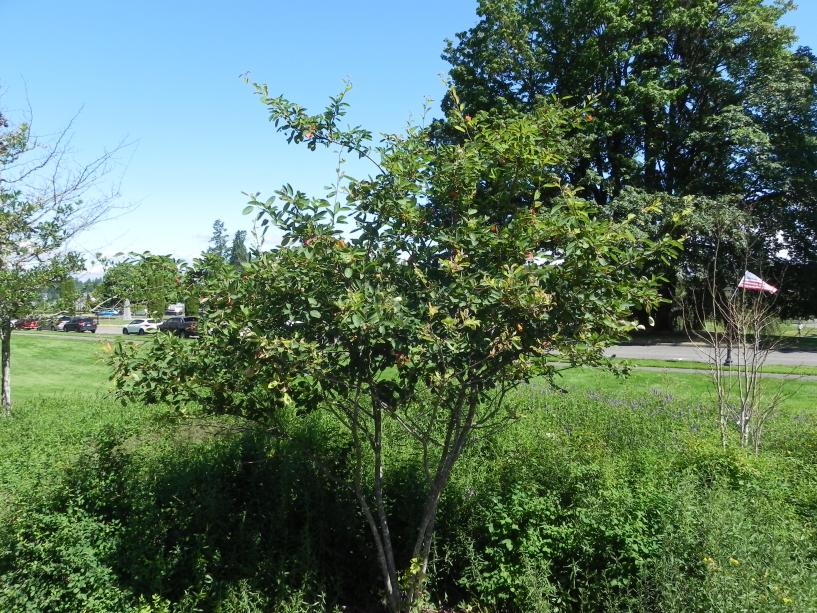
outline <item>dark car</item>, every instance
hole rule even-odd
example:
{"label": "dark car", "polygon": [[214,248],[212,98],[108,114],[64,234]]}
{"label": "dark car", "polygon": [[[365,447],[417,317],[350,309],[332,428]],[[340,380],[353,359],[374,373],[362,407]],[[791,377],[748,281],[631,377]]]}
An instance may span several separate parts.
{"label": "dark car", "polygon": [[68,332],[72,331],[79,332],[88,332],[95,333],[97,329],[97,320],[92,317],[73,317],[67,321],[63,327],[63,331]]}
{"label": "dark car", "polygon": [[198,335],[198,318],[193,316],[187,316],[185,317],[172,317],[166,320],[159,325],[159,331],[175,333],[181,336],[190,337]]}

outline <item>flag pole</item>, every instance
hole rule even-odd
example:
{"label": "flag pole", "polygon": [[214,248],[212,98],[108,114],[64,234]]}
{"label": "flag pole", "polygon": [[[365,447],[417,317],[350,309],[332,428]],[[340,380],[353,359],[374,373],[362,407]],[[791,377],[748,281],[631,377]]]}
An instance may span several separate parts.
{"label": "flag pole", "polygon": [[[733,326],[731,321],[727,321],[727,354],[725,359],[723,363],[724,366],[732,366],[732,330]],[[735,297],[740,286],[736,286],[729,300],[728,304],[732,305],[731,304]],[[731,316],[728,318],[731,319]]]}

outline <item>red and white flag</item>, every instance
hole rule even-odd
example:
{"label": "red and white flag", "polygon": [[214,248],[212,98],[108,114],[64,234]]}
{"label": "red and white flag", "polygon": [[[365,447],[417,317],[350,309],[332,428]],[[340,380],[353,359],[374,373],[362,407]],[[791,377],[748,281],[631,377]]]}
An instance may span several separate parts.
{"label": "red and white flag", "polygon": [[745,290],[767,292],[774,294],[778,291],[778,289],[762,280],[760,277],[746,270],[737,287]]}

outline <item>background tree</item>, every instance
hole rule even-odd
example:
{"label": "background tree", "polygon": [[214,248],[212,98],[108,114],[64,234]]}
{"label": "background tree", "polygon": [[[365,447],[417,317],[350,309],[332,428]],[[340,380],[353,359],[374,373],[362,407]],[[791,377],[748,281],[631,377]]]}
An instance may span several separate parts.
{"label": "background tree", "polygon": [[[464,136],[459,142],[439,146],[428,129],[412,128],[404,135],[390,135],[376,148],[367,130],[338,128],[346,106],[341,94],[318,116],[282,98],[270,98],[264,85],[256,88],[276,125],[292,142],[342,147],[372,161],[377,172],[373,179],[348,181],[346,205],[334,199],[311,199],[287,186],[267,201],[253,200],[248,209],[284,232],[281,247],[257,255],[239,271],[227,265],[201,275],[207,334],[196,344],[161,338],[141,348],[117,348],[114,379],[122,397],[146,400],[198,401],[210,411],[234,413],[267,424],[273,432],[286,432],[287,420],[322,412],[348,433],[347,473],[317,461],[317,466],[354,492],[373,539],[390,610],[407,612],[422,593],[440,498],[455,465],[476,431],[486,436],[512,418],[502,401],[506,392],[535,376],[555,377],[554,361],[596,365],[605,363],[602,349],[637,327],[628,317],[634,305],[655,305],[655,278],[634,274],[649,259],[666,257],[674,241],[650,242],[633,216],[621,221],[610,220],[553,174],[569,148],[567,135],[584,125],[586,110],[541,103],[526,113],[508,109],[465,116],[458,107],[449,115],[446,126]],[[388,490],[386,459],[392,444],[406,450],[406,440],[413,440],[426,476],[422,510],[414,520],[416,539],[410,543],[392,542]],[[494,220],[498,207],[516,212]],[[514,207],[523,200],[530,204],[523,210]]]}
{"label": "background tree", "polygon": [[123,260],[104,260],[107,267],[102,282],[96,292],[101,300],[128,299],[134,304],[143,305],[149,316],[161,316],[169,304],[185,300],[186,290],[183,281],[185,263],[168,255],[158,255],[147,252],[130,254]]}
{"label": "background tree", "polygon": [[44,290],[59,284],[71,273],[81,269],[82,260],[79,255],[65,249],[66,243],[79,232],[102,218],[111,208],[115,194],[98,195],[91,192],[96,182],[106,173],[113,158],[113,153],[106,153],[85,165],[72,165],[66,153],[70,125],[50,143],[44,143],[32,136],[28,122],[12,126],[0,113],[0,364],[2,395],[0,402],[5,416],[11,415],[10,367],[11,353],[11,320],[31,313],[33,303],[40,299]]}
{"label": "background tree", "polygon": [[226,261],[230,256],[230,249],[228,245],[229,236],[227,232],[226,227],[222,220],[218,219],[213,223],[213,229],[208,248],[206,253],[213,253],[219,256]]}
{"label": "background tree", "polygon": [[61,282],[58,287],[57,309],[70,313],[75,313],[77,300],[81,297],[76,280],[72,277],[68,277]]}
{"label": "background tree", "polygon": [[238,267],[249,260],[249,256],[248,251],[245,243],[247,234],[247,231],[240,230],[235,233],[230,251],[228,260],[231,265]]}
{"label": "background tree", "polygon": [[[798,293],[782,297],[781,304],[792,312],[817,313],[817,63],[809,48],[792,49],[796,39],[792,29],[779,21],[793,5],[790,1],[726,0],[481,0],[478,7],[479,23],[450,42],[442,56],[452,64],[450,75],[469,112],[505,105],[528,108],[544,96],[595,97],[587,151],[564,172],[574,183],[584,185],[599,205],[618,215],[628,213],[629,200],[660,197],[667,209],[686,195],[697,214],[697,225],[686,229],[690,234],[680,266],[668,272],[674,285],[677,277],[701,272],[698,282],[705,284],[703,272],[714,251],[713,224],[705,217],[713,202],[734,208],[734,215],[747,214],[766,261],[765,269],[799,278]],[[729,249],[728,237],[720,236],[721,249]],[[785,258],[778,254],[785,245]]]}

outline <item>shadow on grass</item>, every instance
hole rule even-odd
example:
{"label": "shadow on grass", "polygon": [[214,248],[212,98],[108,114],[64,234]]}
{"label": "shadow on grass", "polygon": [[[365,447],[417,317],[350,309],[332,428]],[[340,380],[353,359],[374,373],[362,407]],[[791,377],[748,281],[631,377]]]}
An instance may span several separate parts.
{"label": "shadow on grass", "polygon": [[340,467],[345,462],[343,448],[328,449],[326,433],[315,427],[294,440],[278,441],[255,429],[227,430],[214,434],[205,427],[184,425],[169,435],[128,437],[112,428],[98,437],[94,446],[69,472],[62,500],[55,500],[52,512],[64,514],[78,509],[114,531],[108,539],[113,546],[100,554],[100,563],[111,569],[120,588],[133,596],[194,605],[199,610],[215,610],[239,587],[261,599],[263,611],[289,598],[293,592],[322,597],[329,606],[341,599],[362,604],[367,611],[377,607],[378,570],[369,553],[368,534],[349,490],[322,476],[309,459],[318,447]]}

